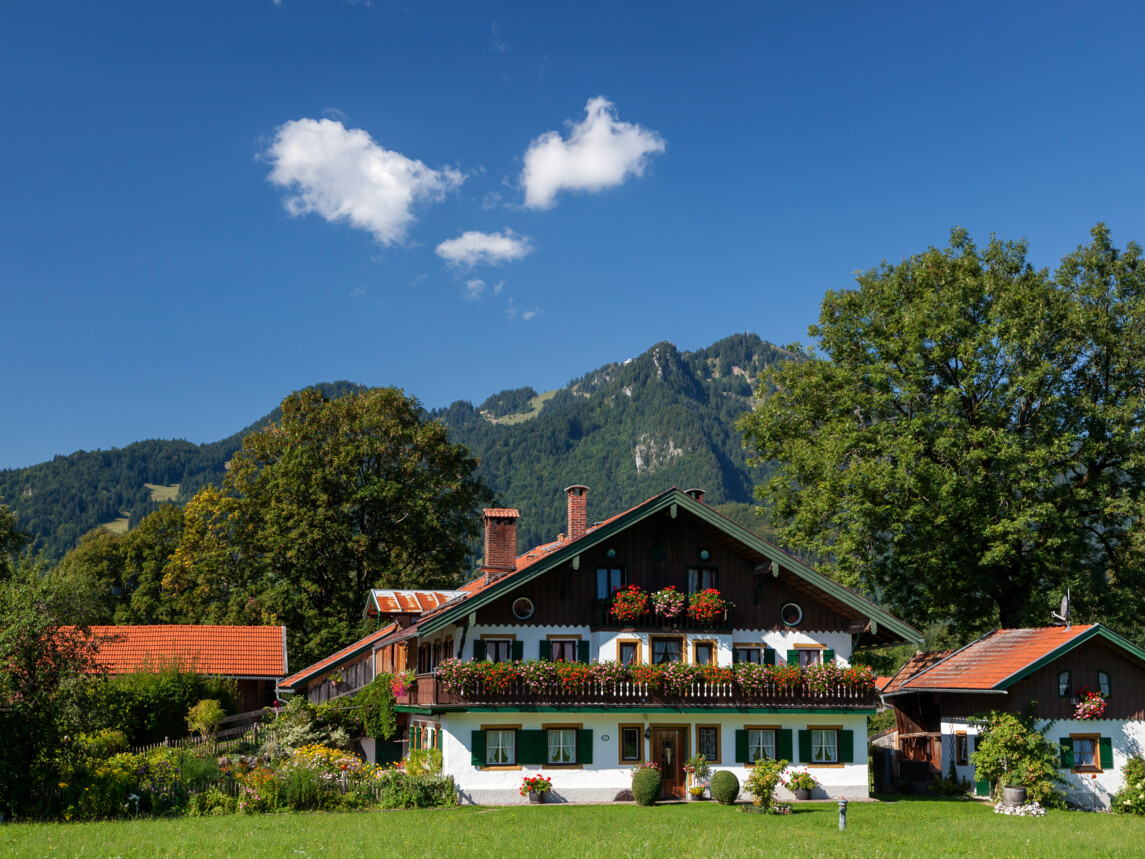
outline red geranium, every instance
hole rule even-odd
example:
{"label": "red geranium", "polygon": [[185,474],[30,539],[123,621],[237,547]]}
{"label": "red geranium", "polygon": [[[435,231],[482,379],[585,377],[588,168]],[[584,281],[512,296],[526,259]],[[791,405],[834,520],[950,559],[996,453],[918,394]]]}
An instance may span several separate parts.
{"label": "red geranium", "polygon": [[611,612],[619,621],[629,623],[633,622],[648,610],[649,600],[648,594],[635,584],[631,584],[625,588],[617,591],[612,598]]}

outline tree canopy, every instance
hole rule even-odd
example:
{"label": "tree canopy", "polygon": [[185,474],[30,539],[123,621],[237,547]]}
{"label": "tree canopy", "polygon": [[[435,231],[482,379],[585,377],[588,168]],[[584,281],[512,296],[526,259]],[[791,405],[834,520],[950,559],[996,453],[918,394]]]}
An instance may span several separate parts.
{"label": "tree canopy", "polygon": [[457,585],[480,526],[479,507],[493,497],[476,475],[477,463],[463,446],[451,443],[442,424],[426,419],[418,402],[393,388],[380,388],[328,400],[318,390],[305,390],[283,400],[281,422],[246,437],[219,490],[207,486],[186,507],[182,537],[162,584],[182,604],[181,618],[192,621],[286,623],[291,637],[292,660],[318,658],[355,636],[366,594],[371,587],[448,587]]}
{"label": "tree canopy", "polygon": [[1141,514],[1145,456],[1140,440],[1145,418],[1145,270],[1137,244],[1116,249],[1104,224],[1092,229],[1092,242],[1067,255],[1054,273],[1030,266],[1025,242],[992,241],[980,250],[964,230],[953,230],[950,245],[861,273],[855,289],[828,292],[811,333],[822,353],[806,350],[807,361],[781,364],[760,388],[758,406],[740,424],[759,460],[775,460],[778,471],[758,490],[784,540],[820,555],[841,582],[875,592],[885,604],[916,624],[945,620],[967,634],[996,625],[1044,624],[1067,586],[1073,588],[1077,618],[1099,619],[1137,635],[1145,583],[1145,542]]}

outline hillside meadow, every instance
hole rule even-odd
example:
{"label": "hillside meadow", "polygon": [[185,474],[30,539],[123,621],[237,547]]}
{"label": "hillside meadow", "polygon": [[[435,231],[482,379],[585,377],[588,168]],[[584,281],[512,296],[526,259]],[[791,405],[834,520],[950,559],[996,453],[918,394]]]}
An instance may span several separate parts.
{"label": "hillside meadow", "polygon": [[768,856],[841,857],[953,856],[1046,857],[1077,853],[1092,857],[1141,856],[1145,851],[1145,818],[1074,812],[1051,812],[1044,818],[1014,818],[995,814],[989,805],[963,800],[892,799],[886,802],[852,802],[848,809],[848,830],[840,833],[836,803],[800,804],[791,817],[761,817],[707,802],[641,808],[634,805],[470,807],[424,811],[398,811],[346,814],[299,814],[75,824],[20,824],[0,826],[0,854],[13,857],[74,856],[345,856],[382,855],[432,859],[456,856],[547,856],[594,857]]}

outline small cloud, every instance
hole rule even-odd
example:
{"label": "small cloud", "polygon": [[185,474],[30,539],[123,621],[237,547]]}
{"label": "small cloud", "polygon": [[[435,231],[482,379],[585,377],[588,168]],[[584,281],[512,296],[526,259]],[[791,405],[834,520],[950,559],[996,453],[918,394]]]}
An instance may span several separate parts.
{"label": "small cloud", "polygon": [[351,291],[350,296],[355,299],[363,297],[369,292],[368,288],[363,286],[359,286]]}
{"label": "small cloud", "polygon": [[500,27],[497,22],[493,22],[491,28],[494,49],[499,53],[506,53],[509,49],[508,44],[502,39]]}
{"label": "small cloud", "polygon": [[521,314],[522,320],[526,322],[532,321],[541,311],[533,310],[525,311]]}
{"label": "small cloud", "polygon": [[465,177],[452,167],[434,171],[423,163],[382,147],[364,130],[347,128],[337,120],[305,118],[287,122],[278,128],[273,141],[262,157],[273,166],[268,181],[277,186],[294,192],[284,199],[284,207],[293,216],[315,213],[333,223],[347,222],[350,226],[370,232],[381,245],[389,245],[403,242],[414,219],[412,210],[415,204],[436,202],[461,185]]}
{"label": "small cloud", "polygon": [[325,118],[338,121],[343,123],[347,120],[347,116],[344,112],[337,108],[331,107],[323,108],[322,115]]}
{"label": "small cloud", "polygon": [[444,241],[437,246],[436,253],[450,264],[470,268],[479,263],[494,265],[521,259],[533,251],[529,238],[518,234],[507,228],[503,233],[484,233],[477,231],[464,232],[460,237]]}
{"label": "small cloud", "polygon": [[481,205],[482,209],[488,210],[502,206],[503,196],[504,195],[499,192],[489,192],[484,195]]}
{"label": "small cloud", "polygon": [[485,288],[485,281],[478,279],[471,279],[466,281],[463,289],[462,296],[467,300],[479,300]]}
{"label": "small cloud", "polygon": [[506,280],[501,280],[494,286],[493,290],[495,295],[500,295],[502,292],[506,284]]}
{"label": "small cloud", "polygon": [[426,273],[421,273],[410,282],[410,286],[416,286],[429,279],[429,275]]}
{"label": "small cloud", "polygon": [[536,209],[547,209],[555,205],[555,197],[563,190],[597,192],[623,183],[629,175],[642,176],[650,156],[665,151],[666,143],[657,132],[618,120],[612,103],[601,96],[588,100],[584,121],[570,126],[567,140],[554,130],[535,138],[526,152],[520,182],[525,191],[525,207]]}

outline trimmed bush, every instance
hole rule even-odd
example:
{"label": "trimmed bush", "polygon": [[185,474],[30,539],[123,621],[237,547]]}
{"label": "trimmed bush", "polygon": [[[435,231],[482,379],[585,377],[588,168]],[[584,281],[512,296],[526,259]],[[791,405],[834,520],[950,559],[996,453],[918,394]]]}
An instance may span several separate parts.
{"label": "trimmed bush", "polygon": [[713,798],[718,802],[725,805],[734,804],[740,792],[740,783],[737,777],[730,771],[722,770],[715,773],[710,782],[710,791]]}
{"label": "trimmed bush", "polygon": [[640,769],[633,777],[631,790],[637,804],[643,806],[651,806],[655,804],[660,794],[662,786],[662,775],[657,769],[649,767]]}

